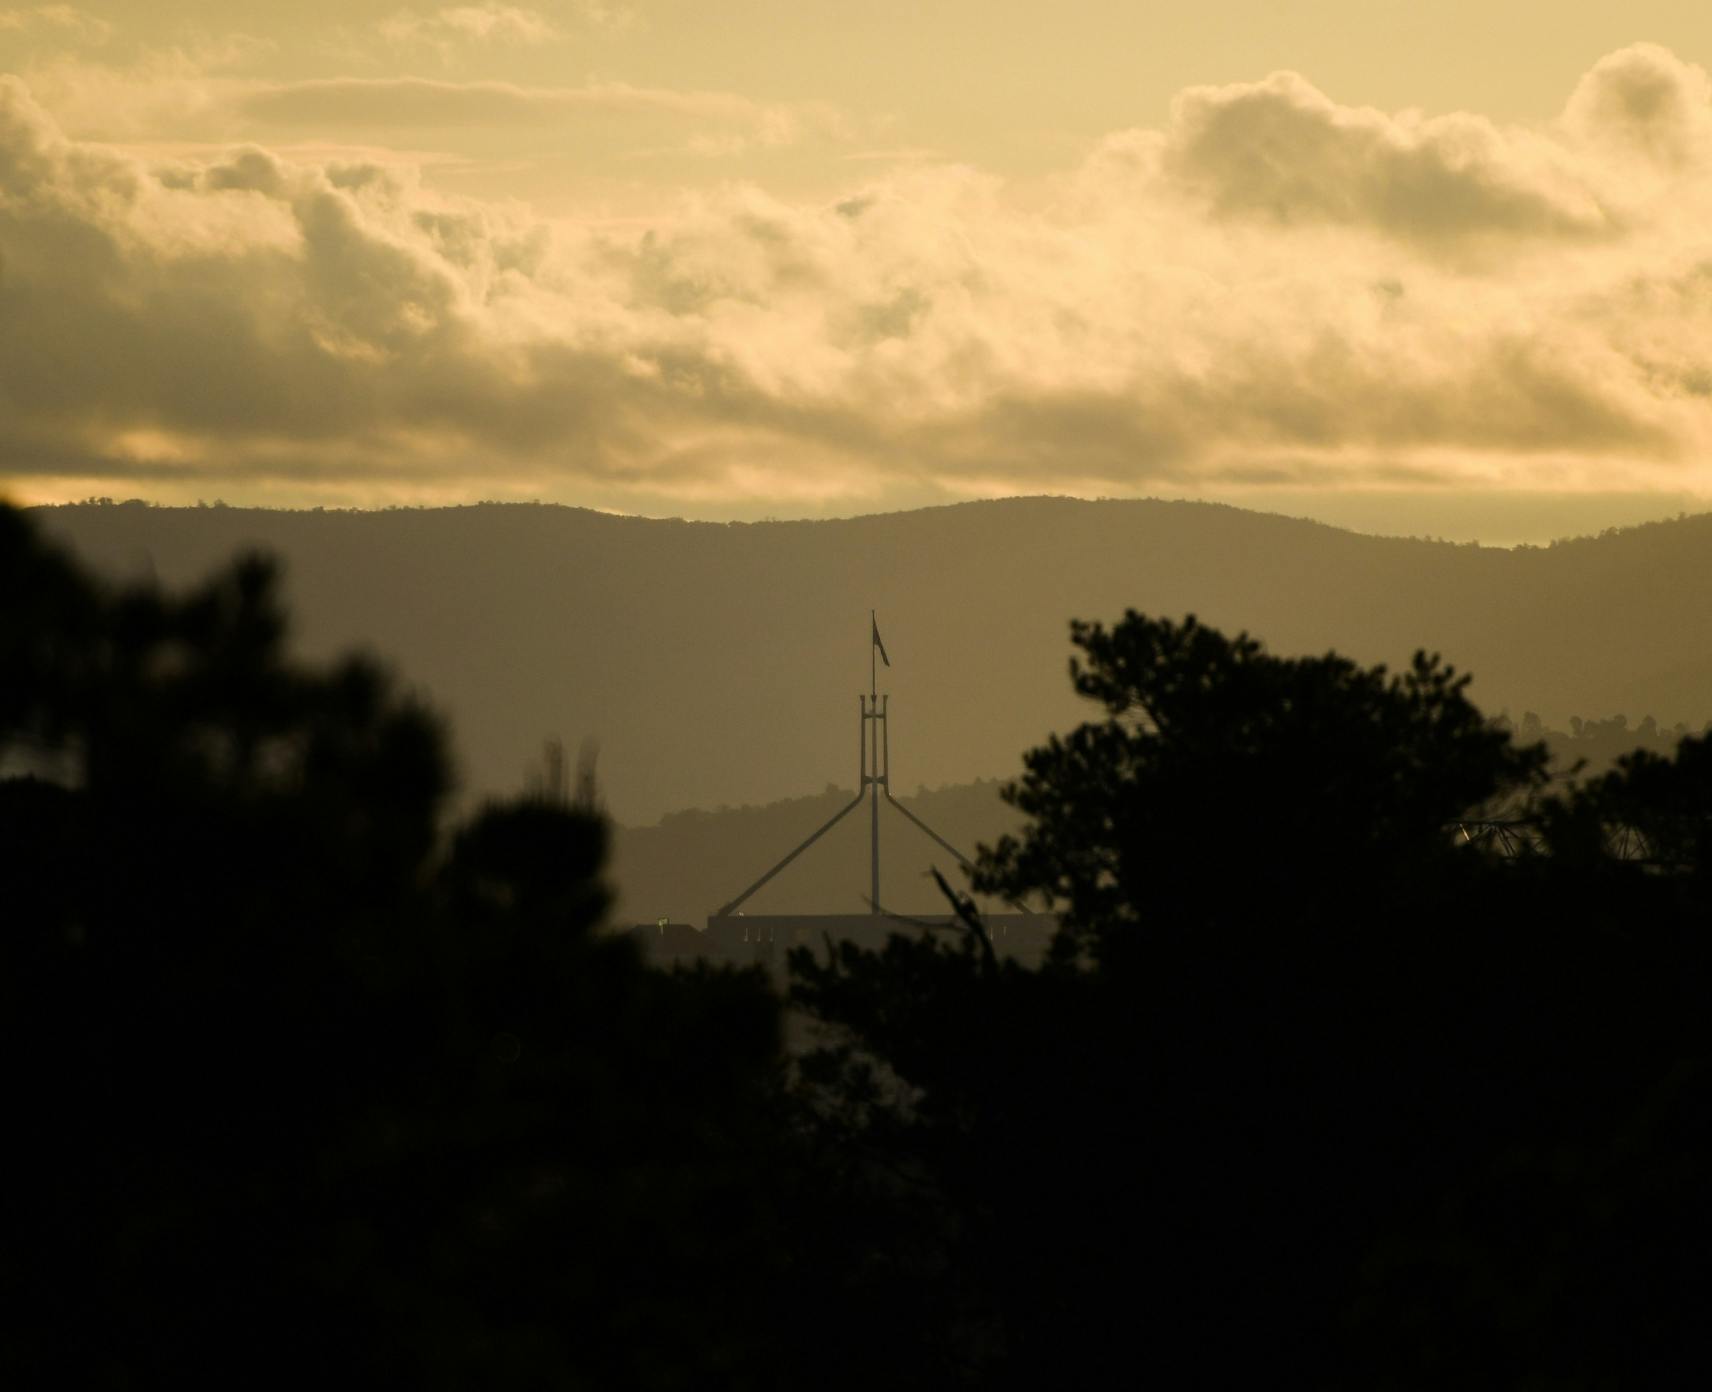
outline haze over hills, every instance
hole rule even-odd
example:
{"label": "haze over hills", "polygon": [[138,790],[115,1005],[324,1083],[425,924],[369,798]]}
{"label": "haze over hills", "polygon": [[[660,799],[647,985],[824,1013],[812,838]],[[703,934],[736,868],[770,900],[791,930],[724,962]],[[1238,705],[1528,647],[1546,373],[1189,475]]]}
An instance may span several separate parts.
{"label": "haze over hills", "polygon": [[1013,775],[1021,751],[1083,717],[1065,678],[1070,618],[1116,619],[1127,606],[1249,631],[1283,654],[1337,650],[1363,661],[1403,662],[1416,647],[1438,650],[1475,677],[1473,695],[1489,712],[1537,710],[1551,723],[1621,712],[1699,728],[1712,714],[1712,514],[1518,551],[1368,535],[1207,503],[1020,498],[842,520],[723,524],[619,517],[559,506],[507,505],[373,512],[311,512],[86,505],[35,510],[38,521],[107,573],[186,582],[246,546],[279,554],[302,649],[312,656],[361,644],[395,661],[453,720],[467,793],[514,791],[537,760],[543,737],[600,740],[600,785],[618,822],[640,824],[680,808],[775,802],[855,779],[856,694],[867,687],[867,610],[875,608],[894,665],[881,676],[891,696],[894,791]]}

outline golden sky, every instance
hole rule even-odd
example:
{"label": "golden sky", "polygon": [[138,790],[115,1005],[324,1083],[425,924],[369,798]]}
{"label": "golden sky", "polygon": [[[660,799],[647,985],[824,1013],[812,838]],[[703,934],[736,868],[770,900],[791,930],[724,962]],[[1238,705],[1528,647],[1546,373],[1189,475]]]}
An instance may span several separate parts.
{"label": "golden sky", "polygon": [[565,0],[537,5],[136,0],[0,8],[0,491],[30,502],[93,495],[333,506],[532,497],[635,512],[710,518],[839,514],[1019,492],[1215,497],[1386,529],[1518,539],[1695,506],[1712,491],[1712,5],[1649,1],[1578,6],[1541,0],[1207,0],[1168,6],[1110,2]]}

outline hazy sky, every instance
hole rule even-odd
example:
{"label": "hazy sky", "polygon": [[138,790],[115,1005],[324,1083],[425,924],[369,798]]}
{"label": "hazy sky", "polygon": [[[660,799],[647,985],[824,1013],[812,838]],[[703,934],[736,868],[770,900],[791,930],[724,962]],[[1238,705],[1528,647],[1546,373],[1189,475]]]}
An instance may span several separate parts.
{"label": "hazy sky", "polygon": [[715,517],[846,513],[1013,492],[1216,497],[1394,530],[1516,539],[1695,506],[1712,491],[1712,5],[1639,0],[1620,6],[1522,0],[1199,0],[1195,3],[749,0],[571,0],[537,5],[156,0],[0,8],[0,490],[27,501],[110,495],[327,505],[533,497],[656,514]]}

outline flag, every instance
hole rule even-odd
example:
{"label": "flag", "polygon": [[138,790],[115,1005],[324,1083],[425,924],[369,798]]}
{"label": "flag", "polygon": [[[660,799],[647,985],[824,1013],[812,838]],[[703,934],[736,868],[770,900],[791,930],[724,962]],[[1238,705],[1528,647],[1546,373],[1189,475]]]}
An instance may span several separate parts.
{"label": "flag", "polygon": [[882,640],[877,627],[877,622],[871,614],[872,632],[872,646],[877,648],[882,661],[889,667],[890,663]]}

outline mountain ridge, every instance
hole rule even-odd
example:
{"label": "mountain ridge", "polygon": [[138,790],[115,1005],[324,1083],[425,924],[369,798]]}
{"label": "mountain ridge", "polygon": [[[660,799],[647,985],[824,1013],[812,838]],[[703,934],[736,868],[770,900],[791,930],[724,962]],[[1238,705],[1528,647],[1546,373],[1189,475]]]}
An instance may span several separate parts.
{"label": "mountain ridge", "polygon": [[866,611],[876,608],[889,651],[894,773],[899,787],[1011,776],[1024,750],[1085,715],[1065,680],[1070,618],[1116,620],[1129,607],[1246,630],[1280,653],[1340,651],[1359,661],[1401,664],[1422,647],[1475,674],[1471,693],[1489,712],[1537,710],[1550,722],[1623,713],[1700,727],[1712,712],[1712,515],[1701,514],[1516,550],[1358,533],[1315,521],[1194,500],[1034,498],[981,501],[837,519],[721,523],[629,517],[555,504],[499,503],[369,512],[77,505],[32,510],[44,527],[106,573],[186,582],[245,547],[278,553],[301,647],[313,657],[357,645],[380,651],[452,718],[468,796],[517,789],[548,736],[601,741],[601,780],[618,820],[637,824],[684,806],[772,802],[855,777],[850,697],[867,688]]}

